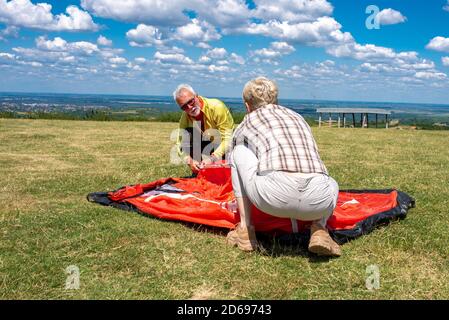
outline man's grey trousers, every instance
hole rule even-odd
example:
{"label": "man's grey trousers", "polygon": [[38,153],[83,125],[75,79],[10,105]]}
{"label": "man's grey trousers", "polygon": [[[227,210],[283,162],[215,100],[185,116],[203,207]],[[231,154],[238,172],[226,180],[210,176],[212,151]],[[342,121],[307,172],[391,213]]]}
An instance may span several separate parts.
{"label": "man's grey trousers", "polygon": [[313,174],[293,173],[281,171],[269,171],[258,173],[258,160],[255,154],[248,148],[242,145],[236,145],[233,150],[230,157],[231,163],[232,181],[235,197],[246,197],[260,210],[271,215],[283,218],[289,218],[304,221],[311,221],[320,220],[320,224],[325,226],[327,220],[332,214],[336,206],[339,189],[337,182],[332,178],[325,174]]}

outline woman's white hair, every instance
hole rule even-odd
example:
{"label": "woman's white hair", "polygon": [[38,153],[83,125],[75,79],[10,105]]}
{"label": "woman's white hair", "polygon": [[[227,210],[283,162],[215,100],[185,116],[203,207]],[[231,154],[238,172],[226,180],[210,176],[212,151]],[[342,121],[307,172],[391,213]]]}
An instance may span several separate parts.
{"label": "woman's white hair", "polygon": [[173,93],[173,97],[175,101],[176,101],[179,95],[182,90],[186,90],[190,91],[193,95],[196,95],[196,93],[192,87],[190,85],[186,84],[180,84]]}
{"label": "woman's white hair", "polygon": [[244,87],[243,92],[243,99],[250,107],[252,111],[269,104],[278,104],[278,88],[275,82],[265,77],[258,77],[254,79],[247,82]]}

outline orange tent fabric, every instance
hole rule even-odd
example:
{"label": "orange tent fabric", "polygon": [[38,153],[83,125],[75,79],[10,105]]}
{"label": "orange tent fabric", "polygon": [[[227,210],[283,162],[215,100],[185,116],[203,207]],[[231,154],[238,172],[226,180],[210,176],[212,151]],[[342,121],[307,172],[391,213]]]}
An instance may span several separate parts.
{"label": "orange tent fabric", "polygon": [[[157,180],[150,183],[124,187],[116,191],[107,193],[93,193],[88,196],[89,201],[135,211],[162,219],[188,222],[217,227],[233,229],[240,219],[232,187],[230,168],[217,166],[201,170],[196,178],[166,178]],[[328,221],[328,228],[333,236],[342,242],[369,232],[379,224],[398,218],[404,218],[409,208],[414,206],[414,200],[406,194],[397,190],[351,190],[340,191],[337,206],[332,216]],[[261,232],[273,234],[283,234],[298,233],[306,231],[310,222],[275,217],[264,213],[253,206],[253,222],[257,232]],[[165,190],[163,186],[168,186],[174,190]]]}

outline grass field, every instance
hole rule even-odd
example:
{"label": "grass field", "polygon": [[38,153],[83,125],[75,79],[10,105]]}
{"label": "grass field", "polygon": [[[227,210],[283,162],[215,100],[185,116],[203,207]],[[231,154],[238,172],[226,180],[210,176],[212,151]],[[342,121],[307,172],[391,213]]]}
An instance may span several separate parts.
{"label": "grass field", "polygon": [[[187,169],[169,164],[170,133],[177,125],[173,123],[68,121],[0,119],[0,299],[255,299],[449,299],[449,261],[448,257],[449,229],[449,131],[313,128],[323,160],[342,188],[397,188],[415,197],[417,208],[410,210],[408,217],[343,246],[343,256],[337,259],[318,259],[297,246],[285,247],[273,241],[273,247],[265,251],[247,254],[226,245],[225,234],[191,227],[181,223],[167,222],[86,202],[86,195],[91,192],[112,190],[126,184],[142,183],[169,176],[187,176]],[[74,264],[80,269],[80,286],[78,290],[65,290],[66,268]],[[366,267],[376,264],[380,271],[380,289],[368,290],[365,285],[367,276]]]}

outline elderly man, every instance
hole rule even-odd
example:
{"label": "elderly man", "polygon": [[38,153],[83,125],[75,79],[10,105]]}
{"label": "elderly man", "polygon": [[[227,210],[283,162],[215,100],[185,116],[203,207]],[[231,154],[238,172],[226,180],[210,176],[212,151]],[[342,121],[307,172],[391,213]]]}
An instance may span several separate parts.
{"label": "elderly man", "polygon": [[256,249],[257,243],[255,231],[251,221],[251,203],[263,212],[278,217],[295,219],[303,221],[313,221],[311,227],[311,236],[308,249],[315,254],[330,256],[341,256],[340,246],[332,240],[326,228],[326,221],[331,216],[336,205],[339,190],[336,181],[328,175],[328,172],[318,153],[318,149],[310,128],[302,116],[287,108],[277,105],[278,88],[274,82],[264,77],[260,77],[246,83],[243,92],[243,98],[247,111],[247,115],[235,131],[232,140],[231,158],[232,168],[232,182],[240,214],[240,223],[226,236],[229,244],[236,245],[242,250],[249,251]]}
{"label": "elderly man", "polygon": [[181,117],[179,123],[179,133],[177,143],[178,154],[189,166],[193,173],[197,173],[201,166],[211,163],[224,157],[229,146],[234,126],[233,118],[229,110],[223,102],[217,99],[210,99],[197,95],[192,87],[186,84],[180,84],[173,93],[174,100],[184,112]]}

